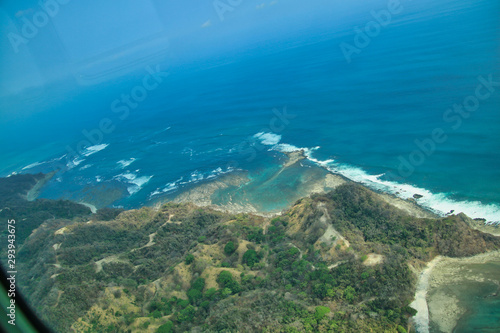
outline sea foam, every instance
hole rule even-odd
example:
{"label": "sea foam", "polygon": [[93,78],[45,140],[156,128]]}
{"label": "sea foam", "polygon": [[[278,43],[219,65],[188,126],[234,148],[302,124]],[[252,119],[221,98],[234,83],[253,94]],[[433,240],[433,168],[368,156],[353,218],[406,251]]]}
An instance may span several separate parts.
{"label": "sea foam", "polygon": [[262,144],[272,146],[278,144],[281,140],[282,136],[277,134],[271,133],[260,132],[256,134],[253,137],[261,141]]}
{"label": "sea foam", "polygon": [[25,170],[33,168],[37,166],[45,164],[47,162],[36,162],[34,163],[33,163],[22,168],[21,170]]}
{"label": "sea foam", "polygon": [[105,149],[110,145],[108,144],[100,144],[98,145],[90,146],[86,148],[85,149],[81,154],[87,157],[92,155]]}
{"label": "sea foam", "polygon": [[77,166],[86,160],[80,157],[78,157],[74,159],[73,160],[68,162],[67,165],[68,170],[69,170]]}
{"label": "sea foam", "polygon": [[174,191],[178,189],[182,186],[185,186],[190,184],[194,184],[204,180],[211,180],[216,178],[220,176],[234,171],[235,169],[232,167],[228,167],[224,170],[221,166],[217,168],[207,172],[201,172],[197,170],[191,173],[188,179],[184,181],[184,177],[181,177],[177,180],[173,182],[168,183],[162,188],[158,188],[149,195],[150,199],[155,196],[161,194]]}
{"label": "sea foam", "polygon": [[126,183],[131,185],[127,187],[127,191],[128,191],[130,195],[132,195],[138,192],[142,189],[144,185],[148,183],[153,176],[137,176],[139,175],[133,173],[127,172],[113,177],[113,179],[115,179]]}
{"label": "sea foam", "polygon": [[358,167],[337,163],[331,160],[325,161],[320,161],[309,157],[311,161],[315,162],[333,173],[337,173],[371,188],[395,195],[403,199],[409,199],[414,197],[414,195],[421,195],[422,197],[416,200],[418,204],[442,216],[448,215],[451,211],[456,214],[462,212],[472,218],[483,218],[487,220],[487,223],[500,223],[500,207],[493,204],[486,204],[476,201],[463,201],[451,199],[447,193],[434,193],[426,189],[409,184],[400,183],[381,179],[385,174],[375,175],[371,175],[362,169]]}
{"label": "sea foam", "polygon": [[159,194],[166,193],[173,191],[179,188],[179,186],[183,180],[185,178],[181,177],[180,178],[173,182],[167,183],[162,189],[158,188],[149,195],[150,199],[151,198]]}
{"label": "sea foam", "polygon": [[[66,165],[69,171],[80,164],[86,160],[82,157],[88,157],[107,148],[110,144],[100,144],[98,145],[90,146],[85,148],[85,149],[81,154],[81,156],[77,157],[70,161],[69,161]],[[59,160],[60,159],[66,155],[63,155]]]}
{"label": "sea foam", "polygon": [[308,160],[319,166],[324,168],[333,173],[339,174],[373,189],[378,190],[395,195],[403,199],[407,199],[414,198],[414,194],[423,196],[416,200],[418,204],[432,211],[441,216],[445,216],[451,213],[457,214],[461,212],[472,218],[483,218],[490,224],[494,223],[496,224],[500,223],[500,206],[493,204],[484,204],[478,201],[468,201],[451,199],[449,193],[434,193],[426,189],[409,184],[401,183],[394,181],[382,179],[385,174],[371,175],[361,168],[347,164],[339,163],[332,159],[324,160],[319,160],[313,156],[314,151],[320,150],[320,147],[306,148],[297,147],[293,145],[285,143],[280,143],[282,137],[275,134],[262,132],[253,136],[261,140],[263,144],[273,146],[269,149],[287,153],[298,151],[303,151]]}
{"label": "sea foam", "polygon": [[59,157],[55,158],[54,158],[50,160],[39,162],[35,162],[26,166],[21,169],[21,171],[31,169],[44,164],[50,163],[61,160],[63,158],[67,155],[65,154]]}
{"label": "sea foam", "polygon": [[117,162],[117,163],[121,169],[124,169],[130,165],[135,161],[136,161],[136,158],[131,158],[127,160],[121,160]]}

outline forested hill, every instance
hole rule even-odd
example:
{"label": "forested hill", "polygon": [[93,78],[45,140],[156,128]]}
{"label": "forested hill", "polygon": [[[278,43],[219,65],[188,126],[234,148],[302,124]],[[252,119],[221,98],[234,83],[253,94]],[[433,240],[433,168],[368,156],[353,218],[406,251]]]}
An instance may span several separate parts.
{"label": "forested hill", "polygon": [[22,289],[41,317],[57,332],[267,332],[406,332],[409,327],[409,317],[416,312],[408,306],[414,295],[416,276],[414,271],[438,254],[449,256],[468,256],[500,248],[500,238],[471,229],[466,223],[467,217],[460,215],[437,219],[419,219],[411,217],[380,199],[377,194],[357,184],[341,185],[333,192],[301,199],[279,217],[271,219],[252,215],[224,213],[188,204],[166,204],[157,209],[147,207],[131,211],[101,210],[98,214],[48,219],[33,231],[18,254],[18,278]]}
{"label": "forested hill", "polygon": [[[0,219],[2,226],[0,233],[0,240],[1,244],[7,244],[7,221],[13,219],[16,221],[16,238],[17,246],[21,246],[34,229],[38,227],[45,221],[49,219],[70,219],[89,216],[91,213],[90,209],[80,204],[65,200],[54,200],[40,199],[29,201],[27,199],[29,192],[42,183],[49,179],[50,175],[45,175],[40,173],[35,175],[26,174],[0,178]],[[6,246],[2,250],[6,252]],[[1,257],[6,259],[6,256]]]}

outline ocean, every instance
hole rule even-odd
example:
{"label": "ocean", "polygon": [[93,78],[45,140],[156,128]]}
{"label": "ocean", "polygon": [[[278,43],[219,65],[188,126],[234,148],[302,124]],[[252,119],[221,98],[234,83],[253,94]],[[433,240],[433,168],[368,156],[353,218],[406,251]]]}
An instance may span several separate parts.
{"label": "ocean", "polygon": [[[455,333],[466,332],[498,332],[500,325],[500,317],[498,309],[500,309],[500,297],[498,297],[499,284],[493,283],[490,281],[481,283],[475,282],[465,282],[460,285],[454,285],[450,287],[457,291],[460,300],[460,304],[468,311],[460,318],[454,330]],[[470,267],[470,271],[477,272],[489,277],[494,281],[498,276],[500,265],[496,262],[492,262],[485,264],[481,264]]]}
{"label": "ocean", "polygon": [[[404,1],[404,10],[373,34],[368,44],[358,41],[354,26],[336,30],[327,25],[314,27],[299,34],[184,63],[165,61],[152,64],[130,75],[94,85],[82,86],[72,79],[2,98],[0,107],[14,111],[0,123],[0,139],[6,143],[0,152],[0,174],[47,172],[61,169],[41,192],[41,198],[65,198],[85,201],[106,197],[102,205],[130,208],[156,203],[162,197],[239,170],[246,170],[254,181],[280,165],[282,152],[304,149],[311,162],[375,189],[406,198],[419,194],[418,203],[441,214],[463,212],[474,218],[483,218],[490,222],[500,222],[500,3],[494,0],[460,1],[441,0],[425,11],[413,9],[414,3]],[[355,19],[360,28],[374,19],[368,11]],[[265,197],[271,210],[273,198],[280,200],[278,191]],[[345,45],[356,48],[346,59]],[[136,96],[127,102],[122,95]],[[150,76],[159,69],[161,76]]]}

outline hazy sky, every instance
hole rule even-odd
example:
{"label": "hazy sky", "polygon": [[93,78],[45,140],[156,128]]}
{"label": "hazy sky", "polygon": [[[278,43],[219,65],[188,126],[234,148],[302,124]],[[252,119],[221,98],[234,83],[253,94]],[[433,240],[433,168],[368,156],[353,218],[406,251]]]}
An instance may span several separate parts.
{"label": "hazy sky", "polygon": [[[30,86],[36,86],[63,77],[71,76],[84,82],[95,82],[114,76],[126,75],[128,71],[165,59],[172,59],[173,63],[185,62],[229,51],[243,50],[249,45],[284,38],[292,38],[309,29],[326,30],[347,25],[350,31],[356,22],[350,22],[351,17],[363,18],[363,12],[368,20],[370,11],[387,7],[387,1],[377,0],[168,0],[0,0],[0,95],[6,95]],[[40,4],[46,4],[45,10]]]}

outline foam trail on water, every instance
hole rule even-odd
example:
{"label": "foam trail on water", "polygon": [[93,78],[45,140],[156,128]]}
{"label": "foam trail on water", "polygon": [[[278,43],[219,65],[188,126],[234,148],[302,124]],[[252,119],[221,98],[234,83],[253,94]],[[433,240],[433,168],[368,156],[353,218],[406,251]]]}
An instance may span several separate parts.
{"label": "foam trail on water", "polygon": [[21,170],[25,170],[33,168],[37,166],[42,165],[45,163],[48,163],[46,162],[36,162],[34,163],[33,163],[22,168]]}
{"label": "foam trail on water", "polygon": [[60,160],[66,156],[66,154],[65,154],[61,156],[47,161],[37,162],[35,162],[22,168],[21,171],[34,168],[41,165],[54,162]]}
{"label": "foam trail on water", "polygon": [[67,163],[68,170],[70,170],[77,166],[83,162],[85,161],[85,159],[78,157],[73,160]]}
{"label": "foam trail on water", "polygon": [[[80,164],[86,160],[82,157],[82,156],[87,157],[88,157],[107,148],[110,144],[100,144],[98,145],[90,146],[86,148],[85,149],[81,154],[81,156],[77,157],[73,159],[74,160],[68,162],[66,165],[69,171]],[[60,159],[63,157],[59,158]]]}
{"label": "foam trail on water", "polygon": [[175,181],[167,184],[162,188],[158,188],[149,195],[149,199],[153,197],[160,194],[170,192],[176,190],[180,187],[188,184],[197,183],[204,180],[211,180],[217,178],[217,177],[231,172],[235,170],[234,168],[228,167],[224,170],[221,166],[211,171],[203,173],[197,170],[191,173],[188,179],[184,182],[184,176]]}
{"label": "foam trail on water", "polygon": [[108,144],[98,144],[100,145],[96,145],[85,148],[84,153],[83,151],[82,155],[87,157],[101,151],[105,149],[110,145]]}
{"label": "foam trail on water", "polygon": [[130,165],[135,161],[136,161],[136,158],[131,158],[127,160],[121,160],[116,163],[119,165],[121,169],[124,169]]}

